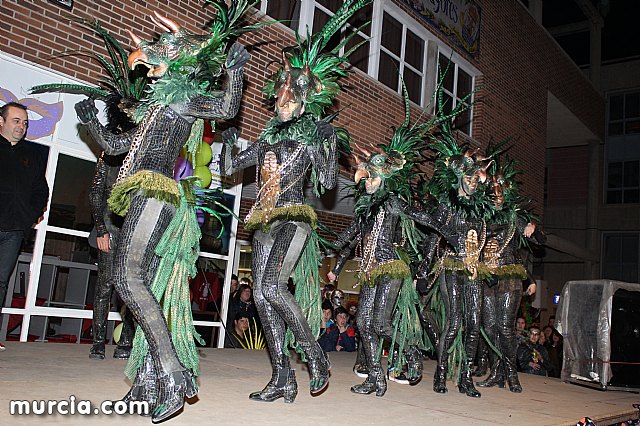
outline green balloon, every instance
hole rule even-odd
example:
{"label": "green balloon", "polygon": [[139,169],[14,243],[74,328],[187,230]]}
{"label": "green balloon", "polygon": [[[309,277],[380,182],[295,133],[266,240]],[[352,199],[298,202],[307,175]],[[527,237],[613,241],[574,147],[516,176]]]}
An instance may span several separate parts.
{"label": "green balloon", "polygon": [[207,166],[198,166],[194,168],[194,176],[195,176],[200,179],[201,183],[201,188],[208,188],[211,183],[212,177],[211,173]]}
{"label": "green balloon", "polygon": [[198,149],[195,154],[195,162],[194,166],[205,166],[209,164],[212,159],[212,151],[211,146],[206,143],[201,143]]}
{"label": "green balloon", "polygon": [[120,323],[114,328],[113,333],[113,339],[116,344],[119,343],[123,326],[123,323]]}

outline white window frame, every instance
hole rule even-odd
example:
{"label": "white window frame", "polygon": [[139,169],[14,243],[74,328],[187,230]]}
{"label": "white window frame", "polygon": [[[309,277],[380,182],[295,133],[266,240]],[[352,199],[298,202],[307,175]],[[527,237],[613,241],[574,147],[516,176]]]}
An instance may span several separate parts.
{"label": "white window frame", "polygon": [[[476,80],[481,73],[472,64],[433,34],[427,24],[406,12],[391,0],[374,0],[370,27],[371,36],[369,42],[369,61],[367,74],[378,81],[379,69],[380,51],[383,51],[396,59],[400,61],[399,76],[403,75],[405,66],[422,76],[422,88],[421,101],[418,106],[425,108],[430,104],[433,96],[432,90],[438,82],[437,61],[439,53],[451,58],[456,65],[455,70],[455,81],[457,81],[457,69],[461,69],[470,75],[472,79],[472,92],[475,88]],[[381,39],[383,16],[385,12],[398,21],[403,25],[403,32],[400,58],[385,49],[381,44]],[[407,29],[425,40],[423,70],[420,72],[404,61],[404,54]],[[326,13],[332,14],[315,0],[301,0],[301,6],[299,26],[298,30],[301,35],[305,35],[308,28],[312,26],[316,6]],[[468,137],[472,137],[473,129],[474,111],[472,106],[470,113],[471,118]],[[429,62],[429,51],[436,50],[435,61]],[[396,93],[401,96],[401,88],[399,84]],[[458,98],[454,94],[450,94],[457,102]],[[473,103],[473,95],[469,102]],[[388,90],[394,90],[385,86]],[[359,35],[366,37],[363,33]]]}
{"label": "white window frame", "polygon": [[[469,132],[467,133],[460,130],[463,134],[473,138],[474,109],[473,104],[475,96],[474,91],[476,87],[476,78],[480,73],[457,53],[447,46],[440,45],[438,51],[438,55],[436,61],[436,70],[440,55],[446,58],[450,58],[451,63],[449,66],[448,72],[452,71],[451,66],[453,66],[454,76],[453,93],[443,88],[443,91],[450,96],[453,100],[452,108],[455,108],[462,99],[457,95],[458,81],[458,72],[460,69],[471,76],[471,96],[466,102],[470,105],[470,111]],[[439,80],[439,73],[436,71],[436,80],[435,84],[437,85]]]}
{"label": "white window frame", "polygon": [[[636,88],[627,90],[611,92],[607,93],[606,101],[606,134],[608,138],[619,138],[640,135],[640,132],[626,132],[626,123],[630,121],[637,121],[639,117],[633,117],[627,118],[625,117],[626,107],[626,96],[630,94],[640,94],[640,88]],[[610,118],[611,97],[622,96],[623,102],[622,118],[613,120]],[[622,124],[622,133],[611,135],[609,131],[610,124],[614,123],[618,123]]]}

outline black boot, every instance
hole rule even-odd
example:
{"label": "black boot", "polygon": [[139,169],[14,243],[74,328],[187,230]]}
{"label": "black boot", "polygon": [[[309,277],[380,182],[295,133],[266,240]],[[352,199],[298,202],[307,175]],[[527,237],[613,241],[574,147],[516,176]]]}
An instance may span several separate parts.
{"label": "black boot", "polygon": [[505,366],[506,376],[510,391],[516,393],[522,393],[522,387],[519,381],[518,376],[517,370],[514,363],[509,359],[505,357]]}
{"label": "black boot", "polygon": [[100,342],[94,342],[90,350],[90,353],[89,358],[92,359],[97,359],[101,360],[105,359],[105,345],[104,341]]}
{"label": "black boot", "polygon": [[505,383],[504,366],[502,360],[498,360],[493,366],[489,375],[484,381],[476,382],[476,385],[480,387],[492,387],[497,386],[500,388],[505,388]]}
{"label": "black boot", "polygon": [[311,377],[310,384],[310,394],[315,395],[320,393],[328,386],[329,380],[330,361],[324,351],[318,350],[319,354],[314,357],[309,356],[308,366]]}
{"label": "black boot", "polygon": [[488,353],[481,353],[479,357],[478,358],[478,362],[475,369],[472,374],[473,377],[480,377],[484,375],[489,367]]}
{"label": "black boot", "polygon": [[447,392],[446,379],[447,381],[447,368],[441,365],[437,365],[434,376],[433,387],[434,392],[443,394]]}
{"label": "black boot", "polygon": [[406,356],[408,367],[408,372],[407,376],[410,385],[414,385],[418,383],[422,378],[423,370],[423,358],[422,354],[416,346],[411,346],[407,352]]}
{"label": "black boot", "polygon": [[381,367],[378,365],[371,368],[369,375],[365,381],[361,384],[352,386],[351,391],[352,393],[361,394],[370,394],[374,392],[376,393],[376,396],[381,397],[386,393],[387,388],[387,384]]}
{"label": "black boot", "polygon": [[157,376],[152,358],[150,353],[147,353],[147,355],[142,366],[137,373],[132,386],[128,393],[121,400],[128,404],[132,401],[143,401],[147,403],[149,411],[146,413],[139,413],[142,415],[150,415],[154,408],[157,400],[157,388],[156,384]]}
{"label": "black boot", "polygon": [[476,389],[473,382],[471,368],[472,368],[473,360],[467,359],[463,365],[462,370],[459,381],[458,388],[460,393],[464,393],[468,396],[473,397],[479,397],[482,395]]}
{"label": "black boot", "polygon": [[131,349],[132,351],[132,346],[124,346],[118,345],[114,351],[113,356],[113,358],[120,359],[127,359],[130,357]]}
{"label": "black boot", "polygon": [[272,402],[280,398],[284,398],[284,403],[293,403],[297,395],[298,389],[294,370],[288,367],[278,370],[273,373],[271,381],[267,384],[263,390],[258,392],[254,392],[249,395],[249,398],[256,401]]}
{"label": "black boot", "polygon": [[184,370],[171,373],[167,375],[159,377],[158,384],[158,399],[155,407],[152,412],[152,423],[158,423],[164,421],[179,411],[184,405],[185,398],[192,398],[196,396],[198,391],[194,375],[188,370]]}

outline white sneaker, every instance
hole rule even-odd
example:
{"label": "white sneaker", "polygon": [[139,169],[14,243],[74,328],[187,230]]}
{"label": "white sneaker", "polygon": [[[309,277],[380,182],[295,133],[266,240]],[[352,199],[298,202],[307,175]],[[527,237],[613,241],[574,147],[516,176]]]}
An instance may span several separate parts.
{"label": "white sneaker", "polygon": [[361,378],[367,378],[369,374],[369,373],[368,369],[363,365],[359,364],[354,366],[353,370],[356,375]]}
{"label": "white sneaker", "polygon": [[410,383],[406,376],[404,372],[400,372],[398,373],[392,370],[389,370],[387,374],[387,379],[395,382],[401,384],[406,385],[410,384]]}
{"label": "white sneaker", "polygon": [[6,346],[5,348],[4,344],[0,343],[0,352],[6,351]]}

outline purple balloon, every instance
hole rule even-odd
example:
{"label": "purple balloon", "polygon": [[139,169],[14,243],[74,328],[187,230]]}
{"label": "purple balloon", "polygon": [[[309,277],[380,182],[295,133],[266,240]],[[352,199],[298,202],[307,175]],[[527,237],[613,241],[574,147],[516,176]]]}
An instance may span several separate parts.
{"label": "purple balloon", "polygon": [[178,157],[175,164],[174,169],[174,179],[179,182],[180,180],[188,177],[193,175],[193,171],[194,171],[193,167],[190,162],[186,159],[182,157]]}

